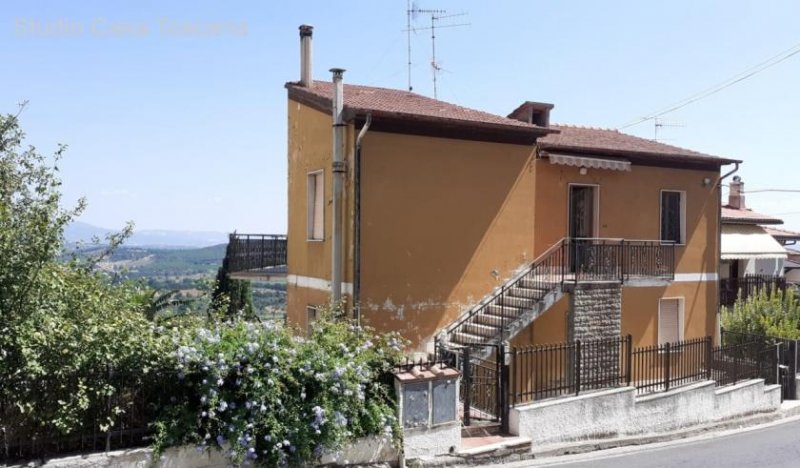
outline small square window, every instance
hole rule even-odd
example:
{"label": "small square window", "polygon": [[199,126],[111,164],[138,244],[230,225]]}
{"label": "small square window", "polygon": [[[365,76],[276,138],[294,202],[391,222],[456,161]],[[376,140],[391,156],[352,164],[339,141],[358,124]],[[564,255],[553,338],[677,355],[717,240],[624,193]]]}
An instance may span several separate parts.
{"label": "small square window", "polygon": [[308,174],[307,179],[308,194],[307,201],[307,240],[324,240],[324,180],[322,171],[317,171]]}

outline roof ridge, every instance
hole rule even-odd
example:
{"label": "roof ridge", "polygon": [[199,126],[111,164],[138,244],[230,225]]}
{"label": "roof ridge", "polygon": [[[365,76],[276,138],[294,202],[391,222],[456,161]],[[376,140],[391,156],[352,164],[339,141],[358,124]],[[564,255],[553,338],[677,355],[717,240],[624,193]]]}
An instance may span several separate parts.
{"label": "roof ridge", "polygon": [[561,127],[578,129],[595,130],[615,132],[621,134],[630,135],[620,131],[619,129],[607,127],[601,127],[586,125],[571,124],[557,123],[553,123],[549,125],[552,127]]}

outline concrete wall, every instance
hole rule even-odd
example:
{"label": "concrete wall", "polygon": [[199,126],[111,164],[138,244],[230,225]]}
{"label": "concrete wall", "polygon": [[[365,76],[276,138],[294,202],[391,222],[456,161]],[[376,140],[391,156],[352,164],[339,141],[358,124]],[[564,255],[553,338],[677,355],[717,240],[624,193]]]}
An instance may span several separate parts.
{"label": "concrete wall", "polygon": [[403,435],[404,439],[403,444],[405,459],[421,458],[427,458],[455,452],[459,450],[461,446],[461,421],[454,421],[456,422],[441,425],[430,428],[424,428],[404,429]]}
{"label": "concrete wall", "polygon": [[[95,453],[52,459],[41,465],[34,465],[50,468],[185,468],[216,468],[229,466],[229,461],[221,451],[200,451],[194,447],[186,446],[169,448],[162,455],[158,463],[152,464],[152,449],[146,448],[114,451],[107,453]],[[345,465],[363,465],[381,463],[396,464],[399,456],[398,450],[389,439],[373,436],[360,439],[336,452],[324,454],[320,460],[320,464]]]}
{"label": "concrete wall", "polygon": [[772,412],[780,407],[780,385],[765,386],[763,380],[751,380],[729,387],[715,388],[712,380],[682,387],[668,392],[636,397],[634,388],[630,387],[600,391],[575,397],[548,400],[511,409],[509,419],[510,433],[531,438],[534,444],[544,445],[561,443],[570,441],[665,432],[760,412]]}

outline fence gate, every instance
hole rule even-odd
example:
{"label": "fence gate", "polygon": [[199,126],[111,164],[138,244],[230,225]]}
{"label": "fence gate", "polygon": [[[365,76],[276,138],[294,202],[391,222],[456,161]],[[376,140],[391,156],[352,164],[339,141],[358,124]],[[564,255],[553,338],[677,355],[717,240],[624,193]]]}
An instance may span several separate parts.
{"label": "fence gate", "polygon": [[783,340],[778,345],[778,362],[779,366],[778,377],[778,382],[781,386],[782,394],[782,400],[796,400],[796,387],[797,357],[797,341],[793,340]]}
{"label": "fence gate", "polygon": [[[460,398],[462,405],[463,424],[468,427],[476,421],[491,422],[500,422],[502,432],[507,432],[508,398],[508,384],[509,376],[508,367],[505,362],[506,353],[504,345],[474,345],[462,348],[458,356],[462,374],[462,383],[460,393]],[[490,348],[490,352],[487,357],[481,357]]]}

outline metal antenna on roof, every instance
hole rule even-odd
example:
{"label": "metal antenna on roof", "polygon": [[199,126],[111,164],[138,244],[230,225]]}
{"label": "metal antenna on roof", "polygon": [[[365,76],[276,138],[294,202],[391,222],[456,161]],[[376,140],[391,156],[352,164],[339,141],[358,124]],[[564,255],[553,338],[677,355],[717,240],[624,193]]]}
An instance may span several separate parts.
{"label": "metal antenna on roof", "polygon": [[[422,9],[418,8],[415,3],[411,3],[407,0],[408,4],[407,15],[408,55],[408,76],[409,92],[413,89],[411,83],[411,70],[412,66],[411,53],[411,31],[431,30],[431,36],[432,56],[431,63],[433,82],[434,98],[438,98],[437,79],[437,75],[442,70],[436,59],[436,36],[435,32],[437,28],[445,28],[467,26],[471,23],[448,24],[440,25],[437,23],[443,19],[465,16],[465,13],[446,15],[446,10]],[[431,22],[431,27],[415,28],[411,26],[412,19],[416,19],[416,14],[430,14]]]}
{"label": "metal antenna on roof", "polygon": [[667,127],[686,127],[685,123],[670,121],[666,121],[663,119],[655,116],[654,121],[654,141],[659,142],[659,133],[662,128]]}

